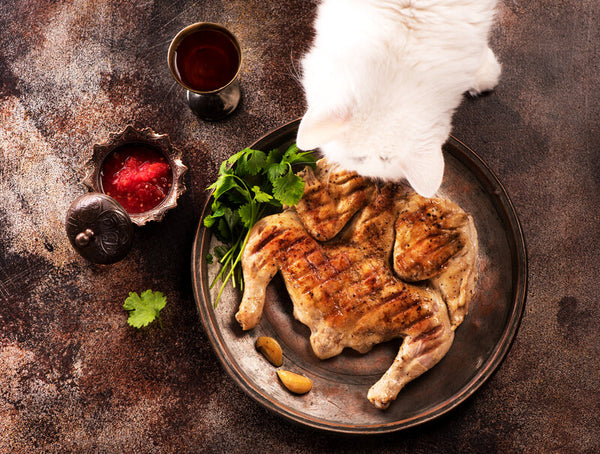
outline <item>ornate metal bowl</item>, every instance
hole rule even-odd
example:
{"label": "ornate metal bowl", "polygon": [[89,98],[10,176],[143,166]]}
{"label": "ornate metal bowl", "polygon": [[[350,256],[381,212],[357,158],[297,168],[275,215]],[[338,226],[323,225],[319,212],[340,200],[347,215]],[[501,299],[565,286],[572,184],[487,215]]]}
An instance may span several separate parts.
{"label": "ornate metal bowl", "polygon": [[86,163],[87,174],[82,182],[92,191],[104,194],[101,178],[101,172],[104,161],[109,154],[115,150],[126,145],[144,145],[160,153],[168,160],[172,173],[172,183],[169,191],[165,198],[154,208],[140,213],[128,213],[131,221],[140,227],[150,221],[161,221],[165,215],[167,211],[177,206],[177,198],[186,190],[183,177],[188,168],[181,162],[181,152],[172,145],[167,134],[159,135],[149,128],[138,130],[129,124],[122,132],[110,134],[109,138],[106,142],[94,145],[92,158]]}

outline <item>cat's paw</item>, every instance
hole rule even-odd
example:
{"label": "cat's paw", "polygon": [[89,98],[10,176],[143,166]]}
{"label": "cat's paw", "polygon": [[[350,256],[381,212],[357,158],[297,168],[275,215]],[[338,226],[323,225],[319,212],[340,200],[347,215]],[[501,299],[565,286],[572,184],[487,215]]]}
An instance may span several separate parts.
{"label": "cat's paw", "polygon": [[501,72],[501,65],[497,60],[492,50],[488,47],[485,53],[480,66],[476,73],[474,86],[468,91],[471,96],[476,96],[484,92],[492,90],[498,84]]}

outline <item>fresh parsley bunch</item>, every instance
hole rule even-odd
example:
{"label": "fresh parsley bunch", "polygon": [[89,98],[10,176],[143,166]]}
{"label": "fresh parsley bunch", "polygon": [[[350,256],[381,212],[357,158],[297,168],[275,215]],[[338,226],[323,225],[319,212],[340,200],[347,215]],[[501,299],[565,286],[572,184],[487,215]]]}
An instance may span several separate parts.
{"label": "fresh parsley bunch", "polygon": [[[217,180],[206,189],[214,191],[210,214],[204,218],[203,223],[208,228],[212,228],[217,239],[224,244],[216,247],[213,252],[221,265],[221,269],[212,283],[211,289],[220,278],[222,283],[215,302],[216,307],[226,284],[231,279],[234,287],[239,286],[243,292],[243,278],[241,266],[241,257],[249,236],[250,229],[262,217],[281,210],[283,205],[292,206],[299,202],[304,190],[304,181],[294,173],[297,165],[310,165],[314,167],[316,159],[312,151],[301,152],[296,145],[292,143],[285,151],[278,149],[268,152],[247,148],[235,154],[221,164]],[[209,254],[206,260],[212,264],[213,257]]]}

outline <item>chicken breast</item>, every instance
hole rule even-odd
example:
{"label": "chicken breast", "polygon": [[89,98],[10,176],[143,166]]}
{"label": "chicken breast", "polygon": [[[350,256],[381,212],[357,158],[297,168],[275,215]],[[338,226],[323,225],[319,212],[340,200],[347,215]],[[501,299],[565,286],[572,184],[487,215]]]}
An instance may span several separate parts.
{"label": "chicken breast", "polygon": [[[386,409],[406,384],[434,366],[447,352],[453,341],[454,333],[444,298],[454,298],[458,307],[469,307],[454,292],[459,286],[451,286],[445,281],[455,279],[443,273],[450,271],[473,272],[474,262],[460,270],[453,265],[459,258],[475,259],[464,251],[471,238],[461,230],[468,218],[459,208],[428,199],[418,199],[405,187],[393,184],[378,186],[370,180],[356,180],[352,174],[326,179],[328,165],[320,161],[315,172],[308,168],[301,174],[307,183],[302,201],[296,210],[292,209],[262,219],[252,229],[242,260],[245,283],[245,290],[236,318],[245,331],[258,325],[264,307],[266,286],[280,270],[294,306],[294,317],[311,329],[310,343],[316,356],[325,359],[339,354],[346,346],[364,354],[375,345],[396,338],[404,339],[393,363],[381,379],[371,387],[366,397],[378,408]],[[426,212],[442,209],[443,224],[438,217],[430,221]],[[345,192],[348,198],[343,200],[331,195]],[[419,257],[419,251],[430,254],[431,258]],[[320,220],[327,226],[321,230]],[[346,221],[340,227],[342,215]],[[434,235],[435,229],[444,230]]]}
{"label": "chicken breast", "polygon": [[374,187],[369,181],[355,173],[342,170],[337,170],[325,160],[320,160],[314,172],[309,166],[297,174],[305,181],[304,195],[294,208],[301,218],[308,232],[316,239],[320,241],[326,241],[337,235],[353,216],[369,202],[373,195]]}

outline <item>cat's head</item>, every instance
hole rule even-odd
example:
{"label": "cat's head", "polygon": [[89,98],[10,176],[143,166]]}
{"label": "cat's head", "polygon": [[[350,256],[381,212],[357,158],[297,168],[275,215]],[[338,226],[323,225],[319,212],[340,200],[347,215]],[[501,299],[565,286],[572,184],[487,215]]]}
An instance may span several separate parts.
{"label": "cat's head", "polygon": [[444,170],[444,161],[441,148],[447,134],[434,137],[429,134],[419,134],[412,130],[406,129],[405,125],[388,121],[378,124],[366,124],[352,117],[341,117],[337,114],[314,112],[310,108],[300,123],[297,139],[298,148],[307,150],[319,148],[328,160],[338,164],[345,169],[355,171],[364,176],[378,178],[391,181],[398,181],[406,179],[416,192],[426,197],[434,196],[441,184]]}
{"label": "cat's head", "polygon": [[311,53],[304,59],[302,81],[308,105],[308,109],[300,123],[297,139],[297,147],[306,150],[319,148],[327,159],[348,170],[353,170],[364,176],[373,177],[394,181],[406,180],[419,194],[429,197],[435,194],[441,185],[444,169],[444,161],[441,148],[450,133],[453,104],[446,101],[447,95],[435,79],[426,80],[415,78],[409,73],[403,73],[391,64],[382,68],[364,61],[362,65],[323,57],[318,53]]}
{"label": "cat's head", "polygon": [[417,103],[396,105],[392,102],[371,101],[351,102],[343,107],[327,105],[323,99],[318,103],[309,107],[300,124],[297,137],[297,144],[299,148],[306,150],[319,148],[327,159],[348,170],[353,170],[364,176],[393,181],[407,180],[416,192],[427,197],[433,196],[441,185],[444,169],[444,161],[441,147],[446,140],[450,131],[450,112],[440,115],[434,107],[430,107]]}

